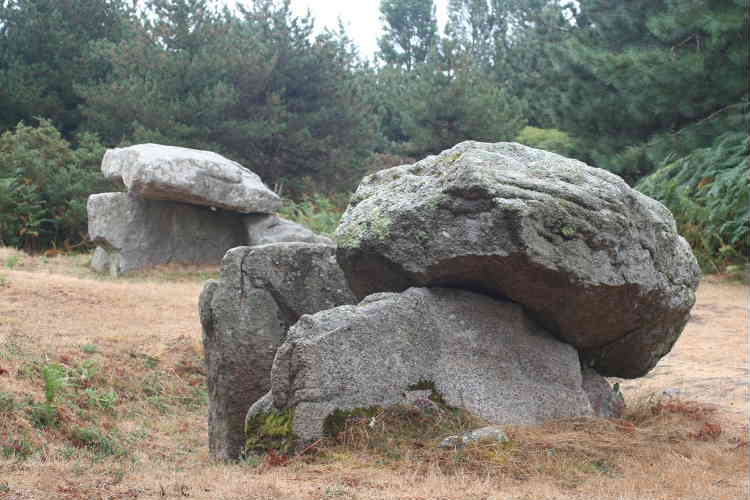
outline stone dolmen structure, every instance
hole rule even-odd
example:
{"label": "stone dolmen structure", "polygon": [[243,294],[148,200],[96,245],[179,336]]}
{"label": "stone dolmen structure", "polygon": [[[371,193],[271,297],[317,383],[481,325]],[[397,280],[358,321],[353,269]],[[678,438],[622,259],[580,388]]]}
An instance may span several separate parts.
{"label": "stone dolmen structure", "polygon": [[291,241],[333,243],[301,226],[272,214],[282,206],[279,197],[262,183],[258,176],[236,163],[212,152],[152,144],[143,144],[129,147],[110,149],[105,154],[101,168],[107,178],[123,186],[127,192],[95,194],[88,199],[89,236],[98,246],[91,265],[98,271],[110,270],[113,275],[171,262],[190,264],[219,263],[228,249],[243,245]]}
{"label": "stone dolmen structure", "polygon": [[[207,282],[199,302],[209,376],[209,443],[216,459],[237,459],[244,450],[256,452],[264,442],[285,451],[325,435],[327,420],[332,414],[407,402],[412,390],[430,388],[448,406],[463,408],[496,424],[532,424],[555,418],[584,416],[613,417],[622,410],[622,396],[611,388],[604,376],[633,378],[645,375],[671,348],[687,322],[700,272],[688,244],[677,234],[672,216],[661,204],[631,189],[616,175],[558,155],[512,143],[491,144],[468,141],[416,163],[373,173],[361,182],[337,229],[336,243],[279,243],[231,249],[224,258],[221,280]],[[264,436],[267,421],[288,423],[286,436]]]}

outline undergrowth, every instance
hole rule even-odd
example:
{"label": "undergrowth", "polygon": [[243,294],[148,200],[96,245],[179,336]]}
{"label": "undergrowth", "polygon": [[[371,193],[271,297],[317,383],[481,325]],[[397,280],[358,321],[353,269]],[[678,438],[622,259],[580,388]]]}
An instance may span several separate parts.
{"label": "undergrowth", "polygon": [[[54,361],[36,357],[27,350],[16,350],[16,355],[6,358],[16,363],[14,372],[3,368],[0,375],[15,378],[14,386],[28,388],[24,391],[0,391],[0,456],[16,460],[26,460],[33,457],[46,460],[54,456],[99,459],[110,457],[129,457],[134,453],[142,440],[138,437],[152,427],[151,421],[156,415],[204,412],[208,402],[202,361],[194,355],[185,355],[169,369],[153,362],[154,358],[134,353],[126,357],[106,358],[100,349],[80,349],[60,355]],[[142,420],[138,429],[126,431],[121,428],[123,423],[134,420]]]}
{"label": "undergrowth", "polygon": [[316,193],[304,196],[300,201],[285,200],[284,205],[279,212],[280,216],[300,224],[310,229],[316,233],[331,236],[335,233],[336,228],[348,202],[348,195],[325,195]]}
{"label": "undergrowth", "polygon": [[698,150],[678,160],[665,162],[663,167],[636,185],[639,191],[660,201],[672,211],[678,226],[678,230],[691,245],[701,267],[708,272],[719,272],[740,273],[745,270],[750,254],[750,180],[748,176],[749,140],[745,130],[738,132],[727,133],[717,138],[713,147]]}
{"label": "undergrowth", "polygon": [[622,419],[610,420],[583,418],[562,419],[535,426],[505,426],[509,442],[478,442],[459,449],[441,449],[436,446],[446,436],[477,428],[487,424],[468,413],[460,410],[446,410],[430,414],[411,406],[395,406],[384,409],[374,417],[351,417],[335,437],[323,439],[300,455],[282,458],[275,454],[266,458],[265,467],[284,465],[297,461],[315,464],[338,462],[407,469],[421,475],[437,470],[446,475],[504,476],[516,480],[540,479],[551,480],[566,488],[579,486],[593,475],[613,476],[622,473],[623,464],[629,460],[653,460],[655,456],[672,453],[685,454],[690,446],[708,443],[718,445],[728,453],[741,452],[747,448],[747,439],[734,437],[726,438],[713,408],[693,401],[647,399],[629,408]]}

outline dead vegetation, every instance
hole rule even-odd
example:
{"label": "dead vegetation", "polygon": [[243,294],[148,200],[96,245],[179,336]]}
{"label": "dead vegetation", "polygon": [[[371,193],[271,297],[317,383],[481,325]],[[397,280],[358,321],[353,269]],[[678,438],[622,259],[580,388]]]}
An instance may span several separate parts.
{"label": "dead vegetation", "polygon": [[[398,407],[367,418],[349,419],[335,439],[321,440],[295,456],[250,457],[235,464],[214,464],[208,459],[206,411],[207,398],[196,301],[204,279],[215,276],[217,269],[161,269],[119,280],[94,276],[85,266],[88,256],[32,257],[0,248],[0,499],[71,499],[191,498],[212,499],[464,499],[739,499],[748,495],[748,434],[746,409],[740,420],[719,405],[672,398],[643,397],[630,401],[626,416],[620,420],[569,419],[531,427],[508,427],[508,443],[480,443],[461,450],[443,450],[435,446],[444,435],[480,424],[462,413],[444,412],[431,415]],[[703,322],[712,322],[708,309],[703,308]],[[724,352],[728,361],[744,353]],[[735,293],[747,295],[747,288],[738,285]]]}

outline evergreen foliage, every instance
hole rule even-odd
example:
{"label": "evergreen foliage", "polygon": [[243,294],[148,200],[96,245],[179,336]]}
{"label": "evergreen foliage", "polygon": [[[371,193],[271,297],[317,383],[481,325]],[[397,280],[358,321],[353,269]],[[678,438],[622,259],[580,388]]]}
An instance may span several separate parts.
{"label": "evergreen foliage", "polygon": [[52,246],[74,247],[85,241],[87,195],[113,189],[97,171],[105,147],[151,142],[212,150],[238,161],[296,200],[286,205],[286,215],[326,231],[334,224],[340,209],[335,192],[344,193],[383,159],[420,158],[466,140],[496,141],[511,140],[574,157],[616,173],[672,209],[682,229],[709,271],[740,263],[747,252],[747,177],[741,173],[746,166],[749,89],[747,47],[750,0],[449,0],[446,32],[439,34],[434,0],[380,0],[383,29],[375,64],[364,63],[344,30],[318,32],[311,16],[295,16],[288,0],[248,0],[232,11],[215,0],[0,0],[0,243],[36,251]]}
{"label": "evergreen foliage", "polygon": [[513,140],[525,124],[523,103],[512,96],[504,89],[496,85],[485,71],[462,54],[443,53],[442,64],[423,64],[417,70],[409,91],[405,96],[406,107],[410,112],[403,122],[403,129],[409,141],[402,148],[403,153],[417,158],[437,153],[465,140],[492,142]]}
{"label": "evergreen foliage", "polygon": [[704,270],[714,272],[741,268],[747,265],[750,255],[750,180],[748,176],[749,148],[748,134],[744,131],[726,132],[717,138],[711,147],[699,149],[681,158],[665,161],[662,167],[639,183],[636,187],[643,193],[661,201],[673,212],[678,225],[678,230],[690,243]]}
{"label": "evergreen foliage", "polygon": [[385,62],[411,71],[416,65],[424,62],[438,41],[436,11],[433,0],[381,0],[380,5],[384,33],[378,41],[380,49],[380,58]]}
{"label": "evergreen foliage", "polygon": [[208,0],[152,0],[147,3],[152,12],[132,27],[132,36],[118,44],[103,42],[98,45],[97,56],[114,69],[106,82],[79,88],[86,101],[84,109],[88,127],[101,133],[107,144],[132,143],[151,141],[214,150],[236,160],[272,184],[284,180],[293,190],[304,175],[339,188],[356,176],[351,173],[373,147],[374,133],[356,72],[360,63],[345,33],[326,32],[313,39],[313,19],[294,16],[288,1],[256,0],[236,13],[218,10]]}
{"label": "evergreen foliage", "polygon": [[82,99],[74,91],[75,84],[99,80],[107,73],[109,67],[96,64],[90,59],[90,44],[99,40],[119,41],[125,35],[124,29],[132,12],[131,2],[124,0],[4,0],[0,2],[0,132],[13,128],[20,121],[31,122],[34,116],[43,116],[54,121],[69,139],[79,126],[81,119],[79,109]]}
{"label": "evergreen foliage", "polygon": [[532,147],[556,153],[568,157],[576,157],[576,147],[575,143],[568,134],[556,129],[544,129],[526,125],[515,139],[516,142]]}
{"label": "evergreen foliage", "polygon": [[105,149],[92,134],[82,134],[79,138],[78,148],[74,150],[57,129],[47,120],[42,119],[36,128],[21,123],[13,130],[0,134],[0,244],[14,246],[30,251],[36,251],[55,246],[71,248],[85,242],[87,227],[86,203],[89,194],[113,190],[113,186],[100,174],[99,167]]}
{"label": "evergreen foliage", "polygon": [[[554,108],[557,126],[579,138],[584,149],[590,152],[588,160],[621,175],[632,183],[650,172],[670,153],[684,154],[691,150],[708,146],[725,125],[721,122],[729,112],[748,99],[747,73],[748,0],[636,0],[616,3],[606,0],[583,0],[578,3],[575,24],[556,56],[556,104]],[[700,122],[704,133],[692,126],[693,133],[676,136],[675,132]]]}

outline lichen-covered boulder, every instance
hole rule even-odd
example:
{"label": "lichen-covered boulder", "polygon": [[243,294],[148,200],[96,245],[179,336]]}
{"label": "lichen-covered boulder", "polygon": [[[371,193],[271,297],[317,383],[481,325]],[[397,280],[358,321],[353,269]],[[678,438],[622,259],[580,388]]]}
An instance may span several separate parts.
{"label": "lichen-covered boulder", "polygon": [[663,205],[635,191],[614,174],[558,155],[512,143],[491,144],[468,141],[411,165],[399,166],[372,174],[361,182],[337,229],[338,259],[356,296],[360,298],[379,291],[401,291],[411,286],[445,286],[476,290],[520,303],[553,334],[579,349],[587,363],[603,375],[631,378],[644,375],[669,351],[686,324],[699,278],[699,268],[687,242],[677,234],[673,217]]}
{"label": "lichen-covered boulder", "polygon": [[405,391],[432,386],[447,405],[463,408],[480,417],[499,424],[532,424],[555,418],[593,415],[589,399],[582,387],[582,375],[578,354],[573,347],[554,338],[528,317],[519,305],[463,290],[411,288],[401,293],[382,293],[369,296],[357,305],[346,305],[304,316],[290,329],[273,362],[270,393],[251,408],[247,416],[250,442],[262,442],[263,436],[254,435],[261,426],[251,424],[269,416],[291,422],[294,435],[304,443],[323,435],[326,419],[338,412],[403,403]]}
{"label": "lichen-covered boulder", "polygon": [[246,215],[243,219],[247,236],[247,245],[252,246],[276,243],[293,242],[300,242],[322,244],[332,246],[336,245],[331,238],[317,234],[311,230],[299,224],[275,215],[263,214],[253,214],[251,215]]}
{"label": "lichen-covered boulder", "polygon": [[245,240],[241,215],[223,211],[213,211],[207,208],[172,202],[139,199],[126,193],[103,193],[89,196],[87,205],[89,238],[99,246],[91,265],[100,270],[108,268],[113,275],[166,263],[201,264],[218,264],[227,250],[241,244]]}
{"label": "lichen-covered boulder", "polygon": [[102,161],[101,170],[108,179],[123,183],[131,193],[145,199],[174,201],[196,205],[209,206],[242,213],[274,213],[281,205],[281,199],[264,184],[257,175],[239,164],[213,152],[158,144],[142,144],[123,148],[108,149]]}
{"label": "lichen-covered boulder", "polygon": [[227,252],[222,263],[221,279],[208,281],[199,300],[209,395],[209,446],[212,457],[221,460],[238,459],[244,444],[244,421],[248,408],[269,390],[271,365],[277,348],[289,328],[303,314],[310,314],[344,304],[354,303],[354,299],[335,260],[335,247],[303,243],[282,243],[251,247],[236,247]]}

